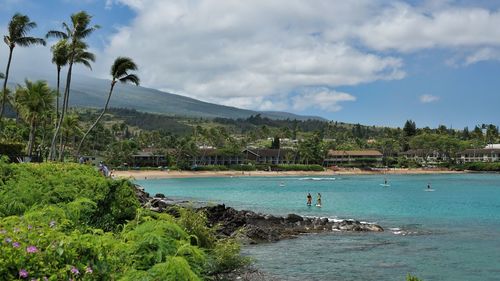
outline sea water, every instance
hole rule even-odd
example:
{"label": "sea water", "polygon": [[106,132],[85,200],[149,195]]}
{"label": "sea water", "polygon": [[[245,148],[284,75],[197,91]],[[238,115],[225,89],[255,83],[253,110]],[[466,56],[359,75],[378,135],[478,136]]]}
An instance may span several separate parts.
{"label": "sea water", "polygon": [[[137,180],[150,194],[163,193],[169,197],[216,203],[224,203],[235,208],[279,215],[294,213],[306,216],[327,217],[333,219],[355,219],[379,224],[386,230],[382,233],[328,233],[302,236],[296,239],[245,247],[244,254],[251,256],[260,270],[285,280],[403,280],[408,272],[425,280],[455,280],[473,281],[500,280],[500,174],[443,174],[437,175],[340,176],[322,177],[252,177]],[[318,192],[322,195],[322,208],[306,207],[306,195],[310,192],[315,202]],[[426,192],[428,183],[434,191]],[[390,186],[383,187],[385,177]]]}

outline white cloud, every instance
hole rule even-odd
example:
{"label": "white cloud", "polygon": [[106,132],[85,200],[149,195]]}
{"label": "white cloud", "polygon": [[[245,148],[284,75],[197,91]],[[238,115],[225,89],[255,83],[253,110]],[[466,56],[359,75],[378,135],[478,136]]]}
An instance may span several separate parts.
{"label": "white cloud", "polygon": [[[332,87],[343,85],[354,85],[379,80],[401,79],[405,76],[402,60],[393,56],[383,55],[356,48],[344,40],[330,40],[321,35],[335,28],[340,21],[361,21],[369,11],[370,1],[356,1],[353,6],[342,2],[320,1],[313,3],[305,1],[215,1],[207,0],[194,2],[190,1],[120,0],[122,4],[130,5],[138,14],[130,26],[122,28],[111,40],[105,56],[129,55],[140,64],[140,72],[144,84],[152,87],[173,89],[177,92],[182,92],[192,97],[208,101],[254,109],[273,108],[286,109],[283,104],[290,104],[287,94],[297,88],[308,86],[326,85]],[[286,101],[277,103],[278,97]]]}
{"label": "white cloud", "polygon": [[299,95],[292,97],[292,107],[296,110],[301,111],[312,108],[318,108],[324,111],[332,112],[336,112],[342,109],[341,102],[351,101],[355,101],[357,99],[355,97],[347,93],[339,92],[325,88],[311,88],[303,91]]}
{"label": "white cloud", "polygon": [[420,96],[420,102],[423,103],[432,103],[437,101],[441,98],[438,96],[436,96],[428,94],[425,94]]}
{"label": "white cloud", "polygon": [[488,48],[481,48],[473,53],[466,57],[465,60],[464,65],[468,65],[483,61],[498,60],[500,60],[500,49]]}
{"label": "white cloud", "polygon": [[496,28],[500,25],[500,11],[492,11],[482,8],[456,7],[447,7],[430,11],[401,2],[395,2],[394,4],[380,11],[373,20],[368,20],[351,36],[358,36],[368,47],[378,50],[396,50],[402,52],[409,52],[423,49],[434,48],[480,47],[486,45],[500,46],[500,29]]}

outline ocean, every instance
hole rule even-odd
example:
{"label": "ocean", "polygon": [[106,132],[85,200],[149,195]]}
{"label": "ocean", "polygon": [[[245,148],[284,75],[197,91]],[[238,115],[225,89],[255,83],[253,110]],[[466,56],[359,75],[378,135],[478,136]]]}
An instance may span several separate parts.
{"label": "ocean", "polygon": [[[302,236],[296,239],[245,247],[242,252],[254,259],[256,267],[270,275],[287,280],[404,280],[408,272],[426,281],[434,280],[475,281],[500,280],[500,174],[437,174],[433,175],[369,175],[318,177],[252,177],[137,180],[150,194],[163,193],[168,197],[188,199],[213,203],[223,203],[231,207],[278,215],[293,213],[305,216],[327,217],[334,219],[355,219],[379,224],[386,230],[382,233],[330,233]],[[322,208],[306,207],[306,196],[309,191],[313,195],[313,203],[318,193],[322,194]],[[383,187],[385,177],[390,186]],[[433,191],[427,191],[428,183]]]}

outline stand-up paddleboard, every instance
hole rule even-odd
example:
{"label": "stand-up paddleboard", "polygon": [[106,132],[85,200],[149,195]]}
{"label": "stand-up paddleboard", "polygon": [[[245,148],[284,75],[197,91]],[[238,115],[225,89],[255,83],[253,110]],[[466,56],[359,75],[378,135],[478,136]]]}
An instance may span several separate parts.
{"label": "stand-up paddleboard", "polygon": [[380,186],[385,187],[389,187],[392,185],[388,184],[380,184]]}
{"label": "stand-up paddleboard", "polygon": [[314,206],[321,208],[322,207],[321,204],[317,204]]}
{"label": "stand-up paddleboard", "polygon": [[278,185],[281,187],[285,187],[285,183],[283,182],[282,182]]}
{"label": "stand-up paddleboard", "polygon": [[428,192],[432,192],[436,190],[432,189],[424,189],[424,191]]}

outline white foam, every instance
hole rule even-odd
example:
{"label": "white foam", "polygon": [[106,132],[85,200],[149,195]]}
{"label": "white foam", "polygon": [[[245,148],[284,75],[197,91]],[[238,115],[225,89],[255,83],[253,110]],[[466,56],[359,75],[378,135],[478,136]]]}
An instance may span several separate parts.
{"label": "white foam", "polygon": [[320,181],[332,181],[337,179],[333,177],[323,178],[311,177],[307,177],[305,178],[300,178],[297,180],[303,180]]}

